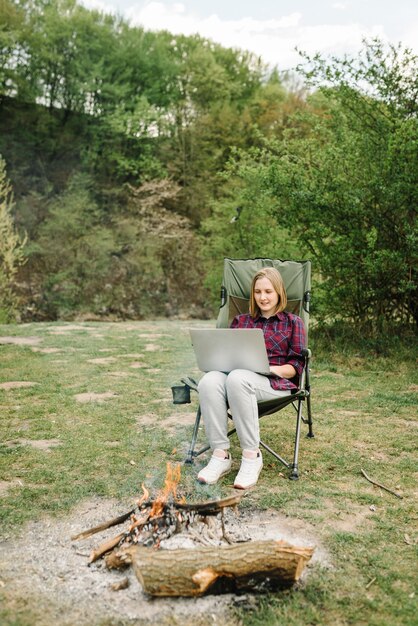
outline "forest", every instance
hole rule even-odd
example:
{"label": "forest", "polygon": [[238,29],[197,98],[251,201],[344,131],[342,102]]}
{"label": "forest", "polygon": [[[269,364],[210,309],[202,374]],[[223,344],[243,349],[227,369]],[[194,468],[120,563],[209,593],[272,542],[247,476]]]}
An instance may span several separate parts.
{"label": "forest", "polygon": [[267,257],[313,261],[313,318],[325,323],[347,323],[375,334],[389,327],[410,328],[418,322],[417,265],[418,125],[418,57],[409,49],[375,39],[365,42],[356,58],[311,58],[302,52],[296,73],[282,74],[248,51],[228,49],[199,36],[178,36],[165,31],[148,32],[117,17],[89,10],[71,0],[0,0],[0,322],[84,319],[144,319],[179,316],[211,319],[216,314],[224,257]]}

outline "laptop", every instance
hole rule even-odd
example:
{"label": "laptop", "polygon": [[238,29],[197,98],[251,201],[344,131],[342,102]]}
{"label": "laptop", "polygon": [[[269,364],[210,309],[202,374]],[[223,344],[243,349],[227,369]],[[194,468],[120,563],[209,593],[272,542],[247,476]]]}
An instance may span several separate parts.
{"label": "laptop", "polygon": [[201,371],[206,372],[215,370],[227,373],[235,369],[245,369],[258,373],[271,375],[263,333],[262,329],[226,329],[215,328],[211,329],[189,329],[198,367]]}

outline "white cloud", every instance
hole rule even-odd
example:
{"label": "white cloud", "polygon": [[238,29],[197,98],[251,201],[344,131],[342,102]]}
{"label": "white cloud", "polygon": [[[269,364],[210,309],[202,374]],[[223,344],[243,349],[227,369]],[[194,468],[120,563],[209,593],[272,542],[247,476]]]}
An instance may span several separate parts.
{"label": "white cloud", "polygon": [[116,15],[119,11],[105,0],[79,0],[79,4],[83,5],[86,8],[90,10],[94,10],[105,13],[111,13]]}
{"label": "white cloud", "polygon": [[401,40],[405,47],[409,47],[413,50],[417,51],[418,33],[418,20],[417,22],[411,23],[402,35]]}
{"label": "white cloud", "polygon": [[334,25],[321,25],[309,26],[304,24],[302,14],[296,12],[273,19],[264,20],[247,17],[236,20],[222,20],[215,14],[202,18],[188,11],[182,3],[171,4],[152,1],[143,6],[137,5],[132,6],[124,13],[132,24],[142,26],[148,30],[167,30],[175,34],[192,35],[198,33],[202,36],[213,40],[224,46],[249,50],[259,56],[269,64],[276,65],[282,70],[289,69],[299,62],[299,56],[295,50],[296,47],[311,54],[318,52],[326,54],[355,54],[361,46],[362,39],[378,36],[386,39],[383,27],[378,25],[367,28],[357,23]]}
{"label": "white cloud", "polygon": [[342,2],[335,2],[332,4],[332,8],[343,11],[347,9],[347,4]]}

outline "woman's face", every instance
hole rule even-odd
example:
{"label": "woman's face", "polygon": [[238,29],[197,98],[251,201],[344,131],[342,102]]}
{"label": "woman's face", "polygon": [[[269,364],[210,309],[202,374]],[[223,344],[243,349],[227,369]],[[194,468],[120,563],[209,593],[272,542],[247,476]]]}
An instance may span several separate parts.
{"label": "woman's face", "polygon": [[275,312],[277,308],[279,300],[279,297],[270,280],[266,277],[261,277],[255,282],[254,289],[254,295],[255,301],[262,315],[267,318],[272,316]]}

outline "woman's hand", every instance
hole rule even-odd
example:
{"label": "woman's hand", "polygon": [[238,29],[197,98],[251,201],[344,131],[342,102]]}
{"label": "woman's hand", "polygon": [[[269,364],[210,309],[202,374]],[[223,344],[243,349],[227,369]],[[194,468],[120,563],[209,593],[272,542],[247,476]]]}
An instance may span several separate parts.
{"label": "woman's hand", "polygon": [[286,365],[276,366],[270,366],[270,372],[273,374],[282,378],[286,378],[288,379],[292,378],[296,375],[296,371],[294,367],[293,366],[289,364],[284,364]]}

